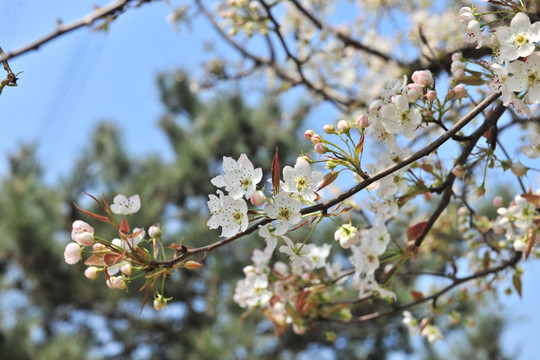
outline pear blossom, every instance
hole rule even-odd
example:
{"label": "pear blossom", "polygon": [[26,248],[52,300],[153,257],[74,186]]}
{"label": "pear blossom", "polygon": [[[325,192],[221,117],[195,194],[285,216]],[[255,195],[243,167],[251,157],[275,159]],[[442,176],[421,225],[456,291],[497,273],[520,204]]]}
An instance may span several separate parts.
{"label": "pear blossom", "polygon": [[512,97],[512,93],[508,86],[506,82],[507,82],[509,75],[507,67],[503,67],[496,63],[491,64],[491,68],[493,72],[493,78],[489,81],[488,85],[491,90],[498,93],[502,93],[503,106],[508,106],[510,101]]}
{"label": "pear blossom", "polygon": [[117,289],[125,289],[127,284],[122,276],[110,276],[106,281],[107,286],[112,289],[116,288]]}
{"label": "pear blossom", "polygon": [[94,228],[87,223],[81,220],[76,220],[72,225],[72,229],[71,236],[72,240],[83,246],[89,246],[93,245],[95,240],[94,237]]}
{"label": "pear blossom", "polygon": [[270,300],[272,294],[268,289],[268,278],[263,274],[250,273],[245,279],[237,281],[234,298],[232,299],[242,307],[248,307],[263,306],[267,305]]}
{"label": "pear blossom", "polygon": [[509,64],[509,71],[513,73],[507,80],[506,84],[510,90],[519,93],[523,91],[527,91],[525,99],[526,103],[540,103],[540,52],[534,52],[528,57],[526,61],[515,61]]}
{"label": "pear blossom", "polygon": [[112,212],[116,214],[123,215],[127,215],[136,213],[140,209],[141,205],[140,198],[138,194],[134,195],[129,198],[121,194],[117,194],[113,200],[114,203],[110,206]]}
{"label": "pear blossom", "polygon": [[326,258],[329,256],[330,250],[332,246],[329,244],[324,244],[320,247],[313,244],[308,244],[311,245],[308,250],[307,256],[311,261],[314,270],[315,269],[325,267],[326,263]]}
{"label": "pear blossom", "polygon": [[417,319],[413,317],[411,313],[409,311],[405,311],[401,314],[403,314],[403,318],[402,322],[408,330],[409,332],[409,336],[413,336],[419,333],[419,329],[418,326],[419,324]]}
{"label": "pear blossom", "polygon": [[524,58],[530,55],[535,49],[534,43],[540,41],[540,22],[536,22],[531,25],[528,15],[520,12],[515,15],[510,24],[510,26],[503,26],[497,29],[496,34],[498,40],[501,46],[500,50],[502,58],[511,61],[515,60],[520,57]]}
{"label": "pear blossom", "polygon": [[98,268],[94,266],[90,266],[85,270],[84,274],[88,279],[93,280],[99,275],[99,268]]}
{"label": "pear blossom", "polygon": [[310,270],[313,266],[311,260],[306,256],[310,250],[308,246],[303,246],[295,244],[287,237],[282,237],[286,245],[280,246],[279,251],[284,254],[288,256],[291,262],[293,269],[297,271],[301,270],[303,266],[307,267]]}
{"label": "pear blossom", "polygon": [[308,201],[314,201],[317,196],[315,192],[323,180],[323,176],[320,172],[312,170],[311,166],[307,160],[299,156],[296,161],[295,167],[285,166],[283,170],[284,182],[282,186],[285,191],[297,194],[302,198]]}
{"label": "pear blossom", "polygon": [[510,103],[513,107],[515,112],[520,116],[525,116],[528,118],[532,117],[531,116],[531,111],[529,107],[521,100],[516,98],[511,100]]}
{"label": "pear blossom", "polygon": [[231,157],[223,157],[223,170],[225,174],[214,177],[211,181],[213,185],[219,188],[225,187],[225,189],[234,199],[238,199],[244,196],[248,200],[256,190],[256,186],[262,178],[262,169],[260,168],[255,169],[251,161],[247,158],[246,154],[241,154],[237,162]]}
{"label": "pear blossom", "polygon": [[349,223],[350,224],[345,224],[338,228],[334,235],[334,240],[339,241],[341,248],[348,249],[352,245],[358,243],[360,237],[360,233],[357,227],[353,226]]}
{"label": "pear blossom", "polygon": [[66,246],[64,254],[65,261],[66,263],[71,265],[75,264],[80,261],[82,257],[81,254],[81,248],[78,244],[71,242]]}
{"label": "pear blossom", "polygon": [[301,204],[300,200],[292,198],[288,192],[281,192],[276,195],[274,204],[267,204],[264,209],[267,215],[271,218],[277,220],[276,226],[275,235],[284,235],[288,230],[290,225],[294,225],[299,223],[301,219],[300,208],[301,210]]}
{"label": "pear blossom", "polygon": [[217,220],[220,214],[223,210],[223,204],[225,195],[222,191],[218,190],[217,191],[218,196],[211,194],[209,196],[209,200],[207,203],[211,216],[207,222],[207,226],[211,229],[216,229],[220,226]]}
{"label": "pear blossom", "polygon": [[249,222],[247,215],[248,208],[246,202],[242,199],[235,199],[230,196],[225,196],[223,199],[223,210],[216,215],[215,222],[217,225],[222,227],[221,237],[229,237],[235,235],[240,231],[246,230]]}
{"label": "pear blossom", "polygon": [[530,143],[529,145],[521,146],[520,149],[523,154],[532,159],[537,159],[540,155],[540,134],[537,132],[532,131],[528,135],[528,136]]}
{"label": "pear blossom", "polygon": [[444,338],[439,328],[433,325],[426,325],[422,330],[420,334],[422,336],[427,338],[428,342],[432,345],[433,345],[440,339],[444,339]]}
{"label": "pear blossom", "polygon": [[268,225],[267,225],[260,227],[258,234],[265,239],[267,246],[266,248],[271,254],[277,245],[277,237],[269,230]]}
{"label": "pear blossom", "polygon": [[422,116],[420,112],[417,108],[409,108],[409,103],[404,95],[398,95],[393,97],[391,104],[387,104],[382,107],[380,111],[383,118],[383,123],[387,131],[392,134],[403,134],[407,139],[412,140],[416,135],[416,131],[422,120]]}

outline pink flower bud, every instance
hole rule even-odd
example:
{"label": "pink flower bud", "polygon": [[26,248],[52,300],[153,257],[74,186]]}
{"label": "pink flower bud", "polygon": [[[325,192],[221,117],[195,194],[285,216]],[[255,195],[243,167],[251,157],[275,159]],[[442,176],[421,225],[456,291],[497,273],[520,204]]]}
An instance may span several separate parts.
{"label": "pink flower bud", "polygon": [[523,176],[527,174],[528,168],[524,166],[520,161],[512,163],[511,168],[512,173],[517,176],[519,177]]}
{"label": "pink flower bud", "polygon": [[120,271],[124,274],[128,276],[130,276],[132,273],[132,265],[129,263],[126,264],[121,266]]}
{"label": "pink flower bud", "polygon": [[107,286],[112,289],[114,288],[119,289],[124,289],[126,288],[126,284],[125,281],[122,276],[110,276],[108,280],[107,278]]}
{"label": "pink flower bud", "polygon": [[422,94],[423,90],[424,87],[421,85],[413,83],[407,85],[403,91],[403,93],[406,97],[409,102],[412,102],[419,98]]}
{"label": "pink flower bud", "polygon": [[266,202],[266,197],[264,193],[260,190],[256,191],[255,191],[251,197],[251,202],[254,206],[259,207],[265,204]]}
{"label": "pink flower bud", "polygon": [[88,279],[93,280],[99,275],[99,270],[97,267],[91,266],[85,270],[84,274]]}
{"label": "pink flower bud", "polygon": [[425,70],[421,71],[415,71],[412,75],[411,77],[414,83],[427,87],[432,84],[433,80],[432,73],[428,70]]}
{"label": "pink flower bud", "polygon": [[348,133],[350,129],[350,127],[349,123],[345,120],[340,120],[337,124],[337,128],[339,133]]}
{"label": "pink flower bud", "polygon": [[459,69],[459,68],[453,73],[456,80],[461,80],[465,77],[465,73],[463,69]]}
{"label": "pink flower bud", "polygon": [[106,249],[105,245],[104,245],[100,243],[94,243],[92,247],[92,250],[96,252],[103,251]]}
{"label": "pink flower bud", "polygon": [[316,145],[315,143],[314,149],[317,153],[321,154],[325,154],[328,150],[326,146],[322,143],[317,143]]}
{"label": "pink flower bud", "polygon": [[81,254],[81,248],[78,244],[71,242],[73,243],[70,243],[66,246],[64,254],[65,262],[71,265],[76,263],[80,261],[82,257]]}
{"label": "pink flower bud", "polygon": [[462,217],[467,215],[469,211],[467,207],[463,206],[464,207],[460,207],[457,212],[459,216],[463,216]]}
{"label": "pink flower bud", "polygon": [[467,96],[467,89],[461,84],[454,87],[454,94],[456,99],[461,99]]}
{"label": "pink flower bud", "polygon": [[326,124],[325,126],[324,124],[323,131],[327,134],[332,134],[335,130],[334,126],[330,124]]}
{"label": "pink flower bud", "polygon": [[436,91],[430,90],[426,93],[426,99],[427,97],[428,101],[432,102],[437,98],[437,94]]}
{"label": "pink flower bud", "polygon": [[495,197],[494,197],[493,201],[493,205],[496,207],[501,207],[503,204],[503,200],[502,196],[497,196]]}
{"label": "pink flower bud", "polygon": [[305,139],[309,141],[310,139],[311,141],[313,134],[314,136],[314,131],[310,129],[308,130],[306,130],[304,134]]}
{"label": "pink flower bud", "polygon": [[152,225],[151,225],[148,230],[148,233],[151,239],[154,239],[162,236],[162,230],[159,224],[157,223]]}
{"label": "pink flower bud", "polygon": [[73,240],[79,244],[79,245],[86,246],[91,246],[95,243],[94,234],[89,232],[83,232],[83,233],[75,235]]}
{"label": "pink flower bud", "polygon": [[361,116],[360,114],[356,120],[356,124],[361,128],[367,128],[369,125],[368,117],[367,116],[362,114]]}
{"label": "pink flower bud", "polygon": [[462,58],[461,54],[456,52],[457,53],[453,53],[451,57],[452,61],[460,61]]}
{"label": "pink flower bud", "polygon": [[313,134],[313,136],[311,138],[312,143],[315,144],[320,143],[322,140],[321,136],[318,134]]}

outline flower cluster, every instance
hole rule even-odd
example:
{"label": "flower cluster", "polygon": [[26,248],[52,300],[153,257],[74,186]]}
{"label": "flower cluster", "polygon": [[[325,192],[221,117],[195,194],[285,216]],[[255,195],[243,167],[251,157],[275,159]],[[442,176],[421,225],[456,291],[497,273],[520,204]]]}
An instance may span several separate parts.
{"label": "flower cluster", "polygon": [[[513,16],[509,26],[500,26],[491,36],[490,42],[493,50],[493,62],[488,63],[490,74],[489,86],[492,91],[502,93],[503,103],[506,106],[512,105],[518,115],[530,117],[531,111],[528,105],[540,103],[540,52],[535,49],[540,40],[540,22],[531,23],[528,15],[522,12],[518,12]],[[459,13],[460,28],[466,33],[465,40],[470,43],[478,42],[478,48],[489,39],[481,33],[484,26],[479,21],[482,15],[469,7],[463,7]],[[462,68],[461,77],[454,73],[455,81],[466,81]]]}

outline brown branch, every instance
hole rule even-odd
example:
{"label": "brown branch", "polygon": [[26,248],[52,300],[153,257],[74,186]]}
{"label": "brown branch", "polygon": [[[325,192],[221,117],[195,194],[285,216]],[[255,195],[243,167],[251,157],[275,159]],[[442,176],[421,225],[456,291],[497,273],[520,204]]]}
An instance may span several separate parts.
{"label": "brown branch", "polygon": [[[415,153],[395,164],[373,175],[347,191],[332,199],[323,203],[304,208],[299,212],[303,215],[312,214],[320,211],[324,211],[361,191],[369,185],[378,180],[383,178],[404,167],[428,155],[447,141],[458,132],[500,96],[500,94],[494,93],[486,98],[460,120],[451,128],[434,141]],[[179,262],[185,260],[188,256],[199,253],[207,252],[222,246],[251,233],[272,221],[274,219],[264,219],[247,228],[246,230],[235,235],[206,246],[187,250],[185,254],[176,257],[169,260],[156,262],[156,265],[170,267]],[[492,125],[487,121],[481,126],[482,130],[485,124]]]}
{"label": "brown branch", "polygon": [[402,305],[397,305],[389,310],[381,312],[376,312],[358,317],[348,321],[340,319],[328,318],[319,317],[312,320],[319,321],[336,322],[345,324],[358,323],[386,316],[391,315],[397,312],[405,310],[425,302],[431,301],[436,302],[438,298],[446,293],[455,287],[468,281],[487,276],[488,275],[497,273],[509,267],[514,267],[522,257],[522,252],[514,252],[511,258],[500,265],[496,267],[477,272],[468,276],[460,278],[456,278],[453,283],[447,286],[434,294],[412,302]]}
{"label": "brown branch", "polygon": [[82,27],[91,25],[98,20],[103,19],[108,16],[112,16],[120,12],[124,11],[129,2],[134,0],[116,0],[114,2],[95,10],[94,12],[86,15],[79,19],[64,25],[62,24],[57,25],[56,29],[50,33],[39,38],[10,52],[0,54],[0,62],[5,62],[32,50],[36,50],[42,45],[60,36]]}

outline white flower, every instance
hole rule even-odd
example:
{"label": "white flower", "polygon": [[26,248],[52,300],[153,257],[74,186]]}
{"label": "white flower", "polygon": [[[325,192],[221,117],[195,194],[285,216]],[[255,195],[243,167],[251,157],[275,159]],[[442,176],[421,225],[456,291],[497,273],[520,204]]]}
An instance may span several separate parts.
{"label": "white flower", "polygon": [[439,328],[433,325],[427,325],[421,332],[421,336],[425,336],[431,345],[435,344],[438,339],[444,339],[444,338]]}
{"label": "white flower", "polygon": [[210,181],[215,186],[220,188],[225,186],[225,190],[235,199],[239,199],[244,195],[247,200],[252,196],[256,189],[256,185],[262,180],[262,169],[260,168],[255,169],[252,163],[245,154],[241,154],[237,162],[229,157],[223,157],[223,169],[226,174],[217,176]]}
{"label": "white flower", "polygon": [[530,109],[522,100],[518,99],[513,99],[509,102],[513,107],[515,112],[520,116],[525,116],[528,118],[532,117],[531,116],[531,111]]}
{"label": "white flower", "polygon": [[294,168],[286,165],[283,170],[284,182],[282,186],[285,191],[300,195],[300,197],[308,201],[314,201],[317,197],[315,192],[317,188],[323,181],[323,174],[317,171],[312,171],[311,166],[308,161],[301,157],[298,157]]}
{"label": "white flower", "polygon": [[136,213],[140,209],[141,205],[140,198],[138,194],[132,196],[128,199],[125,195],[119,194],[114,197],[114,202],[110,207],[112,212],[116,214],[122,215],[126,215]]}
{"label": "white flower", "polygon": [[528,136],[530,143],[529,145],[523,146],[520,147],[521,152],[531,159],[535,159],[539,157],[540,155],[540,134],[537,132],[532,131],[528,135]]}
{"label": "white flower", "polygon": [[223,199],[223,210],[217,214],[215,220],[218,225],[222,227],[222,237],[229,237],[234,235],[241,231],[246,230],[249,222],[247,215],[248,208],[246,202],[242,199],[235,199],[230,196],[225,196]]}
{"label": "white flower", "polygon": [[211,216],[207,222],[207,226],[211,229],[216,229],[221,225],[217,222],[218,216],[223,210],[223,206],[224,196],[223,191],[217,190],[219,197],[210,193],[209,197],[209,201],[207,202]]}
{"label": "white flower", "polygon": [[268,225],[267,225],[260,228],[258,234],[265,239],[267,246],[265,251],[269,251],[271,254],[276,247],[278,238],[268,229]]}
{"label": "white flower", "polygon": [[291,198],[290,194],[286,192],[281,192],[276,195],[274,204],[267,204],[264,209],[266,213],[269,217],[277,220],[275,235],[284,235],[288,230],[290,225],[298,224],[301,220],[301,213],[300,215],[301,203],[299,200]]}
{"label": "white flower", "polygon": [[502,59],[511,61],[521,57],[528,57],[535,49],[534,42],[540,41],[540,22],[535,22],[532,26],[528,16],[523,13],[519,13],[511,20],[510,27],[504,26],[497,29],[496,34],[501,46],[500,50]]}
{"label": "white flower", "polygon": [[317,269],[320,268],[325,267],[326,263],[326,259],[330,253],[331,245],[329,244],[325,244],[321,247],[316,246],[311,244],[307,256],[311,261],[313,265],[313,269]]}
{"label": "white flower", "polygon": [[273,293],[267,290],[268,286],[268,278],[263,274],[249,273],[245,279],[238,281],[233,299],[236,302],[242,307],[265,306],[269,301]]}
{"label": "white flower", "polygon": [[359,240],[360,234],[357,227],[353,226],[350,224],[344,224],[336,231],[334,235],[334,240],[339,241],[341,248],[348,249],[352,245],[356,244]]}
{"label": "white flower", "polygon": [[418,320],[412,316],[412,315],[409,311],[405,311],[401,314],[403,314],[403,318],[402,322],[407,328],[409,332],[409,336],[413,336],[419,333],[418,324]]}
{"label": "white flower", "polygon": [[80,261],[82,257],[81,256],[81,248],[78,244],[71,242],[66,246],[64,254],[65,262],[71,265],[76,263]]}
{"label": "white flower", "polygon": [[493,63],[491,66],[493,73],[493,78],[489,81],[488,85],[493,92],[502,93],[503,106],[508,106],[510,101],[512,97],[512,93],[507,84],[506,83],[509,76],[507,68],[503,68],[500,64]]}
{"label": "white flower", "polygon": [[89,246],[93,245],[95,240],[94,237],[94,228],[87,223],[81,220],[76,220],[72,225],[72,231],[71,236],[72,240],[83,246]]}
{"label": "white flower", "polygon": [[393,97],[391,104],[386,104],[381,108],[380,112],[383,117],[383,123],[388,132],[392,134],[403,134],[407,139],[412,140],[416,135],[416,131],[420,124],[421,124],[422,118],[420,111],[416,108],[409,108],[409,104],[405,96],[399,95]]}
{"label": "white flower", "polygon": [[540,52],[534,52],[528,57],[526,61],[515,61],[509,64],[509,71],[514,74],[507,79],[506,84],[510,90],[518,93],[524,91],[528,91],[524,100],[528,103],[540,103]]}
{"label": "white flower", "polygon": [[288,255],[294,269],[298,271],[304,266],[311,269],[313,264],[312,264],[310,259],[306,257],[310,249],[306,246],[303,247],[295,245],[288,237],[282,237],[286,245],[282,245],[279,249],[280,252]]}

